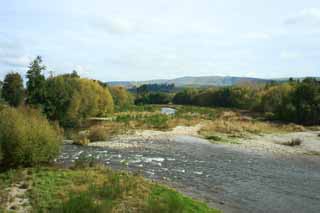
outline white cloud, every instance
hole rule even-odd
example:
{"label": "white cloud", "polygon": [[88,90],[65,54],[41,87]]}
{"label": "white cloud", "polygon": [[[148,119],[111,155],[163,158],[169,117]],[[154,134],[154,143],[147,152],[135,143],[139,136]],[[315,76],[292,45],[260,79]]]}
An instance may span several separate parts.
{"label": "white cloud", "polygon": [[0,63],[14,67],[27,67],[32,59],[31,58],[31,57],[24,55],[20,56],[13,56],[1,57],[0,62]]}
{"label": "white cloud", "polygon": [[297,14],[293,16],[288,18],[285,22],[286,24],[291,25],[299,24],[316,25],[320,25],[320,8],[308,8],[302,10]]}
{"label": "white cloud", "polygon": [[99,17],[93,20],[94,25],[102,30],[106,31],[110,33],[120,34],[125,33],[132,33],[138,31],[138,24],[133,21],[129,21],[128,19],[120,18],[107,18]]}

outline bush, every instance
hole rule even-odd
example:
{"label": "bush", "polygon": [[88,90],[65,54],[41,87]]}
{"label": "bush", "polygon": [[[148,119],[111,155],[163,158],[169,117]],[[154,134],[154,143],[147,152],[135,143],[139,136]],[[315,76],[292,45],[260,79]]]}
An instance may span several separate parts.
{"label": "bush", "polygon": [[162,129],[164,129],[168,127],[168,116],[159,114],[154,114],[156,115],[152,115],[144,118],[146,119],[144,120],[145,124],[153,128]]}
{"label": "bush", "polygon": [[86,131],[81,131],[83,132],[79,132],[76,136],[73,137],[73,144],[78,145],[87,145],[91,142],[90,141],[88,138],[88,132]]}
{"label": "bush", "polygon": [[30,109],[16,109],[7,107],[0,112],[0,146],[2,150],[2,162],[7,166],[31,166],[49,162],[56,158],[59,153],[62,141],[62,137],[56,129],[50,125],[46,118],[41,115],[38,110]]}
{"label": "bush", "polygon": [[105,141],[107,139],[108,135],[106,129],[102,126],[96,125],[98,126],[95,126],[91,128],[90,127],[88,138],[91,142],[100,141]]}

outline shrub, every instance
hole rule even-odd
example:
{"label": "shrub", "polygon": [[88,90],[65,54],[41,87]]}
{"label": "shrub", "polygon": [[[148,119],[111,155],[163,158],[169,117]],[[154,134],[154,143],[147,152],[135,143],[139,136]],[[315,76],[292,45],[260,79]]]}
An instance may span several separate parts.
{"label": "shrub", "polygon": [[102,126],[97,126],[99,125],[92,127],[89,131],[88,138],[91,142],[100,141],[105,141],[107,139],[108,135],[106,129]]}
{"label": "shrub", "polygon": [[53,127],[49,123],[37,110],[31,109],[16,109],[7,107],[0,112],[0,144],[2,151],[3,158],[2,162],[7,166],[32,166],[50,162],[59,154],[60,146],[62,142],[62,138],[58,131]]}
{"label": "shrub", "polygon": [[88,138],[88,133],[87,131],[84,131],[80,132],[76,135],[73,138],[73,144],[78,145],[87,145],[91,142],[90,141]]}
{"label": "shrub", "polygon": [[144,121],[146,125],[147,125],[153,128],[164,129],[168,127],[168,116],[159,114],[154,114],[156,115],[153,115],[146,117]]}
{"label": "shrub", "polygon": [[205,137],[205,139],[210,140],[216,141],[220,141],[223,139],[219,136],[213,135],[209,135]]}

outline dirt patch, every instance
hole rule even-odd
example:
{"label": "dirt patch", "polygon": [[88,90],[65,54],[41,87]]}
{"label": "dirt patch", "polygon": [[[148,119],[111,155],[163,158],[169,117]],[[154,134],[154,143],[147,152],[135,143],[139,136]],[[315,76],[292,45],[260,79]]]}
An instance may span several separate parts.
{"label": "dirt patch", "polygon": [[8,193],[8,201],[6,205],[6,209],[7,211],[11,211],[19,213],[22,213],[31,212],[31,205],[29,199],[26,194],[29,189],[30,189],[31,185],[31,184],[24,180],[14,184],[9,188],[6,190],[10,191]]}

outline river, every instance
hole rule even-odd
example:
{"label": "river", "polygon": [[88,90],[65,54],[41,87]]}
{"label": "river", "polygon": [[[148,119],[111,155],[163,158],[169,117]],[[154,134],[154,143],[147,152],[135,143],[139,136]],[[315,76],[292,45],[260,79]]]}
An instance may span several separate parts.
{"label": "river", "polygon": [[237,151],[236,149],[229,149],[222,145],[210,143],[204,140],[188,136],[181,136],[166,140],[140,140],[128,141],[127,144],[138,144],[138,146],[129,148],[87,147],[66,144],[58,161],[65,164],[70,164],[81,155],[92,156],[107,165],[115,169],[127,170],[140,173],[147,178],[166,183],[191,196],[205,201],[211,206],[221,209],[225,212],[278,212],[299,213],[303,212],[320,213],[320,157],[299,155],[281,156],[266,153]]}

